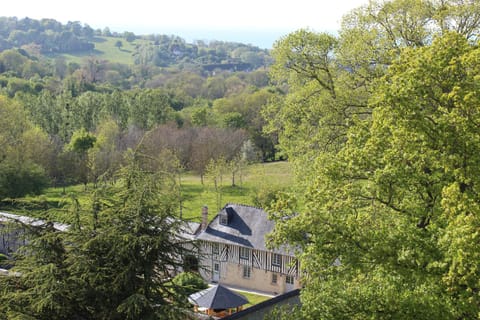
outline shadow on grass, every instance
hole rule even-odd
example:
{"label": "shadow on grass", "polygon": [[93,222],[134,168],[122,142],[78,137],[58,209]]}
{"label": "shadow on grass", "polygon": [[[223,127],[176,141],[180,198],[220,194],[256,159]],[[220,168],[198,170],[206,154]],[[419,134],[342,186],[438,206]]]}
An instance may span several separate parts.
{"label": "shadow on grass", "polygon": [[204,192],[205,191],[205,187],[201,185],[182,185],[181,190],[182,188],[182,196],[184,200],[191,200],[198,197],[198,195]]}
{"label": "shadow on grass", "polygon": [[100,55],[104,54],[104,52],[100,50],[95,49],[88,51],[80,52],[68,53],[72,56],[79,57],[87,57],[95,55]]}
{"label": "shadow on grass", "polygon": [[106,42],[107,40],[103,38],[98,37],[94,37],[91,41],[93,42],[100,43]]}

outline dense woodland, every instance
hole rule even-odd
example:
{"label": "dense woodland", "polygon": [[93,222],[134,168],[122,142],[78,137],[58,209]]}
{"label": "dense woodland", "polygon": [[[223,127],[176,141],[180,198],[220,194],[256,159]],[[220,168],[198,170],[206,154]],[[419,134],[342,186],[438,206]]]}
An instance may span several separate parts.
{"label": "dense woodland", "polygon": [[[0,179],[0,198],[13,198],[32,193],[39,193],[46,185],[61,186],[79,183],[97,183],[99,178],[114,172],[119,168],[125,151],[136,147],[145,136],[143,147],[154,157],[167,149],[174,154],[183,169],[195,171],[203,177],[207,165],[211,159],[224,159],[228,161],[269,161],[277,159],[275,152],[275,136],[263,132],[264,120],[259,111],[280,91],[271,85],[267,71],[271,59],[268,51],[247,45],[214,41],[189,44],[179,37],[162,35],[137,36],[130,32],[120,34],[92,29],[75,21],[64,25],[50,19],[36,20],[31,19],[1,18],[0,26],[3,49],[0,53],[0,88],[2,112],[7,114],[2,120],[2,171]],[[133,50],[130,64],[123,64],[98,58],[94,43],[112,38],[116,40],[114,50],[121,50],[128,42]],[[80,63],[69,60],[61,53],[85,54]]]}
{"label": "dense woodland", "polygon": [[[0,310],[9,320],[27,316],[38,319],[153,319],[171,317],[184,306],[176,304],[175,290],[159,279],[165,266],[177,263],[158,252],[182,256],[175,243],[158,241],[157,219],[164,221],[165,233],[175,239],[176,177],[178,170],[191,170],[200,175],[216,173],[219,163],[233,171],[241,163],[286,158],[295,167],[296,185],[273,196],[268,209],[278,225],[271,237],[272,245],[291,244],[297,251],[303,273],[302,308],[277,316],[286,319],[477,319],[480,313],[480,110],[480,37],[480,2],[472,0],[396,0],[384,2],[374,1],[347,14],[337,35],[298,29],[278,40],[271,52],[240,44],[217,42],[188,44],[176,36],[138,36],[131,33],[117,34],[75,23],[63,25],[46,20],[3,18],[2,25],[0,124],[0,198],[15,198],[27,193],[41,193],[46,185],[86,184],[93,187],[91,208],[80,208],[73,197],[68,208],[77,220],[71,232],[37,234],[17,265],[24,276],[2,280],[5,295],[0,296]],[[116,51],[132,44],[132,64],[114,63],[89,55],[79,64],[61,53],[94,43],[114,37]],[[54,45],[62,34],[73,40],[70,48]],[[106,291],[113,283],[114,292],[107,296]],[[49,36],[28,38],[35,33]],[[111,265],[106,257],[117,257]]]}

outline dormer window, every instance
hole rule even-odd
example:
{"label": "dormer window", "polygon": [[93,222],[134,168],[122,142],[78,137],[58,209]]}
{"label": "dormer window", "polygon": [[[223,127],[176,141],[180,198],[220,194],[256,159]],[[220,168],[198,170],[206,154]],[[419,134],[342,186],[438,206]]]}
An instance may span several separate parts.
{"label": "dormer window", "polygon": [[226,213],[222,213],[221,215],[220,213],[220,224],[223,225],[228,225],[228,215]]}
{"label": "dormer window", "polygon": [[219,216],[219,223],[222,225],[228,226],[231,221],[233,217],[235,212],[233,208],[231,207],[226,207],[225,210],[222,211]]}

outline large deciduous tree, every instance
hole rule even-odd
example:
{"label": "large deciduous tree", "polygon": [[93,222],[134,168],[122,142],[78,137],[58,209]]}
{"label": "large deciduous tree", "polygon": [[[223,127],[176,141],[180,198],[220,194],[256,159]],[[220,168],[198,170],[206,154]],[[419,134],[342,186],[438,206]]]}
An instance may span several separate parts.
{"label": "large deciduous tree", "polygon": [[478,120],[480,51],[475,43],[478,36],[480,6],[475,1],[392,1],[383,3],[372,2],[346,17],[338,38],[302,30],[288,36],[276,44],[275,53],[277,60],[274,73],[277,83],[287,88],[287,94],[264,112],[270,117],[270,125],[280,136],[280,148],[297,164],[299,179],[302,183],[302,208],[291,208],[292,199],[280,197],[275,208],[278,224],[273,239],[279,244],[287,240],[301,248],[300,261],[305,272],[302,317],[313,319],[470,319],[478,317],[480,306],[478,295],[480,288],[479,242],[478,177],[480,145]]}
{"label": "large deciduous tree", "polygon": [[29,120],[25,111],[21,105],[13,100],[0,95],[0,199],[6,197],[19,197],[31,193],[39,193],[48,183],[44,168],[46,166],[52,150],[51,144],[45,133],[33,125]]}
{"label": "large deciduous tree", "polygon": [[479,240],[478,233],[480,225],[478,169],[480,165],[480,144],[478,76],[480,69],[480,49],[468,43],[464,36],[452,33],[445,35],[426,48],[405,50],[380,82],[372,100],[373,116],[349,128],[346,143],[336,156],[329,159],[320,156],[315,160],[316,176],[307,192],[305,210],[278,229],[277,240],[285,236],[303,245],[302,264],[307,275],[303,297],[306,316],[317,319],[358,318],[383,319],[472,319],[479,315],[480,305],[478,294],[480,287]]}

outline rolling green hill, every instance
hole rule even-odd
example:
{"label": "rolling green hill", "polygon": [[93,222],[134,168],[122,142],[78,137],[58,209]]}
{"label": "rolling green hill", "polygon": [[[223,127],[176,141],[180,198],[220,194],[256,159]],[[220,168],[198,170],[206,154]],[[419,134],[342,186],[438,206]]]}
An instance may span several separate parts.
{"label": "rolling green hill", "polygon": [[[138,39],[132,42],[129,42],[124,39],[116,37],[109,37],[99,36],[94,38],[93,42],[95,46],[94,50],[84,52],[65,54],[61,54],[61,56],[65,57],[68,62],[82,63],[85,58],[94,56],[102,60],[106,60],[112,63],[118,63],[128,65],[133,65],[134,63],[133,53],[135,52],[135,45],[143,43],[151,43],[151,41],[140,39]],[[115,44],[119,41],[122,45],[119,47]]]}

